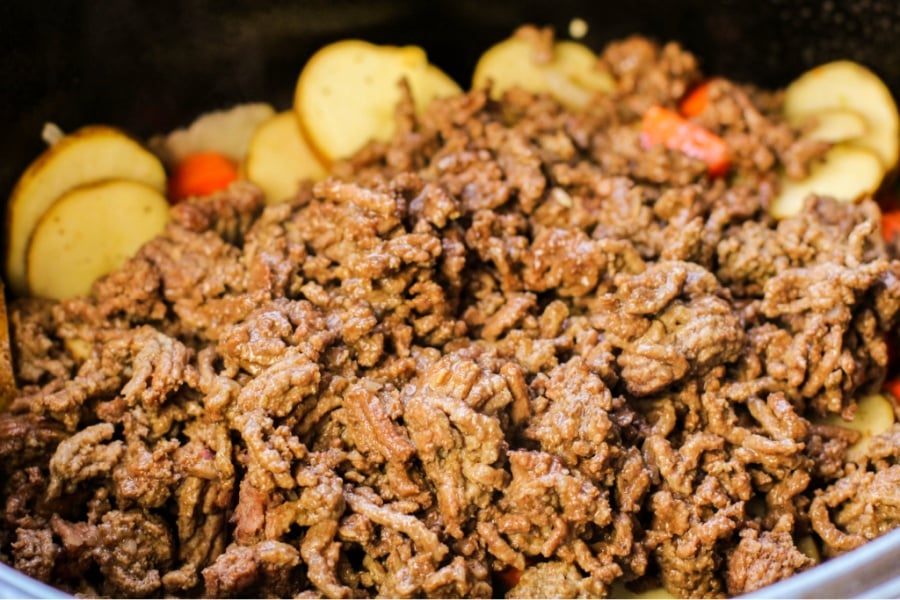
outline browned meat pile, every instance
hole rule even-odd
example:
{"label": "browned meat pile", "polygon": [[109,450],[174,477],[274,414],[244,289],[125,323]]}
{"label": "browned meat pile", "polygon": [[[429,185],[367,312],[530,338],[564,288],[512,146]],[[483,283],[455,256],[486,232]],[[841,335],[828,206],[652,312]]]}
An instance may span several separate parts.
{"label": "browned meat pile", "polygon": [[800,174],[824,148],[802,141],[777,117],[779,97],[722,80],[714,84],[703,124],[727,140],[735,161],[730,178],[710,180],[702,163],[663,149],[641,151],[636,123],[652,103],[671,107],[701,76],[693,58],[673,43],[661,48],[637,37],[609,46],[602,57],[619,81],[619,91],[576,115],[547,98],[513,91],[499,104],[478,91],[440,103],[416,118],[407,101],[397,109],[400,132],[391,144],[372,144],[329,181],[303,189],[292,203],[265,207],[257,190],[239,183],[223,194],[177,206],[169,229],[118,272],[97,283],[93,297],[60,303],[20,300],[11,313],[21,391],[10,413],[0,416],[1,491],[0,556],[19,570],[75,593],[118,596],[603,596],[622,583],[637,589],[663,585],[676,595],[738,595],[814,565],[798,544],[817,542],[824,557],[847,551],[900,524],[900,427],[874,440],[870,456],[853,463],[843,453],[855,439],[849,430],[814,423],[827,412],[853,415],[856,397],[880,387],[888,359],[883,334],[894,326],[900,304],[900,263],[889,259],[880,235],[878,206],[811,199],[803,215],[777,223],[765,215],[781,167]]}

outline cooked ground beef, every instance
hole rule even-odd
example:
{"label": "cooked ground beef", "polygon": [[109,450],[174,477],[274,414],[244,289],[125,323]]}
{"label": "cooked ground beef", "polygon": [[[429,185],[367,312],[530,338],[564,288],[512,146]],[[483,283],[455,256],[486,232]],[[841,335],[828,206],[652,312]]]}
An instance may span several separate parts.
{"label": "cooked ground beef", "polygon": [[601,58],[619,86],[580,113],[569,113],[549,97],[514,90],[495,102],[482,89],[440,102],[416,116],[408,99],[397,108],[399,131],[391,142],[369,144],[324,183],[303,186],[291,202],[269,206],[249,183],[175,206],[168,230],[95,287],[92,296],[59,303],[21,298],[10,308],[20,393],[0,420],[1,495],[0,559],[69,592],[90,595],[145,596],[604,596],[617,584],[642,589],[661,584],[680,597],[738,595],[816,564],[801,548],[818,541],[823,557],[845,552],[899,525],[900,437],[896,428],[871,442],[871,456],[854,461],[844,456],[853,434],[817,423],[829,412],[852,417],[858,396],[880,388],[889,359],[883,335],[894,327],[900,307],[900,262],[892,260],[880,236],[878,207],[869,199],[854,205],[810,197],[801,215],[778,222],[766,215],[781,170],[800,176],[825,148],[801,139],[779,116],[779,96],[720,79],[701,124],[726,139],[734,160],[729,178],[709,178],[704,165],[675,151],[641,148],[636,122],[650,105],[672,106],[702,76],[694,58],[677,46],[633,38],[610,45]]}

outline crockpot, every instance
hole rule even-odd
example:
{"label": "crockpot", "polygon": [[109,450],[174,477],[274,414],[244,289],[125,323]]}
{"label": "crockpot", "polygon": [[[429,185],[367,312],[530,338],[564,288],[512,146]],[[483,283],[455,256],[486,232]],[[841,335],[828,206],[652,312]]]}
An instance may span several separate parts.
{"label": "crockpot", "polygon": [[[589,26],[584,42],[597,49],[610,40],[638,32],[661,41],[676,40],[699,56],[703,71],[769,87],[781,86],[807,68],[842,57],[868,65],[900,98],[900,4],[895,0],[622,0],[614,2],[568,0],[505,2],[493,0],[297,0],[270,0],[147,2],[142,0],[90,1],[6,0],[0,4],[0,127],[0,189],[4,198],[25,166],[41,151],[41,126],[51,120],[67,131],[89,123],[108,123],[143,138],[184,125],[200,113],[246,101],[266,100],[280,109],[290,106],[295,80],[305,60],[321,45],[349,36],[379,43],[422,45],[432,60],[466,88],[479,53],[524,23],[552,26],[563,36],[573,18],[582,18]],[[754,593],[753,597],[900,597],[900,529],[814,569]],[[65,595],[0,563],[0,597],[52,597]]]}

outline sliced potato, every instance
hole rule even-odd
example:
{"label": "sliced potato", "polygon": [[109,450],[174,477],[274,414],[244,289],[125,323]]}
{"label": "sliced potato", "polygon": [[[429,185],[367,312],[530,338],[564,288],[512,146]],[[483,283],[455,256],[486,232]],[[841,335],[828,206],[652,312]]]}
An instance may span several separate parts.
{"label": "sliced potato", "polygon": [[413,100],[418,112],[424,111],[434,99],[451,97],[462,93],[460,86],[446,73],[435,64],[427,63],[423,76],[412,80],[412,88]]}
{"label": "sliced potato", "polygon": [[821,553],[815,540],[812,536],[806,535],[797,540],[796,541],[796,546],[802,553],[811,558],[818,563],[822,561]]}
{"label": "sliced potato", "polygon": [[852,421],[845,421],[838,414],[830,415],[823,420],[825,424],[843,427],[855,430],[861,434],[860,440],[847,449],[847,457],[852,460],[859,460],[866,456],[872,438],[890,429],[893,425],[895,418],[892,402],[879,393],[864,397],[858,401],[857,408]]}
{"label": "sliced potato", "polygon": [[244,165],[244,173],[247,179],[257,184],[264,191],[267,202],[272,203],[287,199],[297,192],[299,182],[306,179],[317,181],[326,178],[328,171],[315,154],[303,135],[294,111],[286,111],[274,116],[260,125],[250,141],[248,155]]}
{"label": "sliced potato", "polygon": [[350,156],[370,140],[389,140],[395,129],[394,110],[401,97],[399,82],[406,78],[417,110],[421,110],[435,98],[452,96],[461,93],[459,86],[438,68],[429,64],[424,50],[415,46],[397,47],[376,45],[358,40],[343,40],[324,47],[314,54],[302,70],[296,87],[294,108],[307,139],[322,159],[327,162]]}
{"label": "sliced potato", "polygon": [[107,179],[128,179],[141,182],[161,192],[165,190],[166,176],[162,163],[138,142],[117,129],[105,126],[88,126],[66,136],[39,156],[22,175],[12,192],[7,205],[7,244],[6,267],[7,282],[14,293],[21,294],[27,292],[26,255],[28,243],[36,224],[46,210],[64,193],[78,186]]}
{"label": "sliced potato", "polygon": [[65,338],[63,343],[68,353],[80,364],[87,360],[91,355],[93,346],[91,342],[82,338]]}
{"label": "sliced potato", "polygon": [[614,598],[629,599],[672,599],[677,598],[662,587],[653,588],[639,592],[635,592],[628,589],[620,580],[612,584],[610,597]]}
{"label": "sliced potato", "polygon": [[257,127],[275,114],[274,108],[266,103],[246,103],[227,109],[205,113],[193,121],[188,127],[175,130],[165,136],[156,136],[150,140],[149,146],[170,168],[182,161],[186,156],[200,152],[214,151],[223,154],[238,163],[246,157],[250,140]]}
{"label": "sliced potato", "polygon": [[813,128],[808,131],[806,136],[813,139],[831,143],[837,143],[854,140],[866,134],[867,126],[865,118],[850,109],[829,109],[814,114],[810,117],[815,121]]}
{"label": "sliced potato", "polygon": [[785,218],[797,214],[802,208],[805,198],[811,194],[830,196],[838,200],[853,202],[868,193],[873,193],[879,188],[885,173],[885,168],[877,156],[868,149],[851,145],[839,144],[830,149],[824,156],[824,162],[815,165],[808,178],[798,181],[782,178],[782,187],[780,193],[773,201],[769,209],[771,215],[777,218]]}
{"label": "sliced potato", "polygon": [[598,58],[588,47],[580,43],[569,41],[556,42],[553,46],[553,56],[547,63],[536,60],[533,43],[527,36],[515,35],[488,49],[479,59],[473,77],[473,88],[485,87],[491,81],[491,97],[498,98],[507,90],[513,87],[520,87],[533,93],[548,93],[568,107],[577,109],[586,106],[596,92],[609,92],[613,90],[615,83],[609,74],[597,68]]}
{"label": "sliced potato", "polygon": [[169,217],[169,203],[159,191],[144,184],[126,180],[111,180],[78,187],[62,195],[46,212],[35,227],[27,252],[27,277],[29,290],[33,295],[56,299],[64,299],[88,294],[95,280],[119,267],[146,242],[163,231]]}
{"label": "sliced potato", "polygon": [[865,67],[855,62],[843,60],[825,64],[806,72],[788,86],[785,91],[784,112],[789,121],[799,125],[812,115],[832,109],[846,109],[861,115],[866,120],[866,132],[853,140],[855,144],[868,148],[877,154],[888,171],[892,171],[897,163],[900,144],[900,119],[897,107],[890,91],[880,78]]}

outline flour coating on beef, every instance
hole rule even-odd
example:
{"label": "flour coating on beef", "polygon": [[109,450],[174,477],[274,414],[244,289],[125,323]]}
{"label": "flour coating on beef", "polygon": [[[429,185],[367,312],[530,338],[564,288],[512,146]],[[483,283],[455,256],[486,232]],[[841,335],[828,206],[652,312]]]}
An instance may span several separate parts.
{"label": "flour coating on beef", "polygon": [[811,197],[801,215],[777,223],[766,215],[781,169],[799,177],[825,148],[802,139],[780,119],[778,96],[717,79],[700,123],[725,139],[733,156],[733,178],[708,179],[703,163],[663,148],[641,149],[636,124],[650,105],[672,106],[702,77],[695,59],[676,45],[631,38],[608,46],[600,60],[618,82],[616,91],[574,115],[546,96],[512,90],[496,102],[482,89],[439,102],[417,117],[408,98],[397,109],[399,132],[390,142],[373,142],[319,185],[302,185],[290,203],[268,206],[250,183],[176,206],[166,232],[143,247],[122,269],[97,282],[91,296],[58,303],[24,298],[11,306],[20,395],[0,418],[0,560],[67,591],[90,596],[592,597],[662,585],[677,596],[735,596],[809,568],[818,562],[800,549],[817,540],[824,557],[846,552],[898,525],[899,439],[896,427],[871,442],[870,456],[853,462],[845,454],[854,434],[817,423],[828,412],[852,417],[858,396],[879,389],[889,363],[884,334],[894,328],[900,306],[900,267],[880,239],[878,207],[869,199],[853,206]]}

